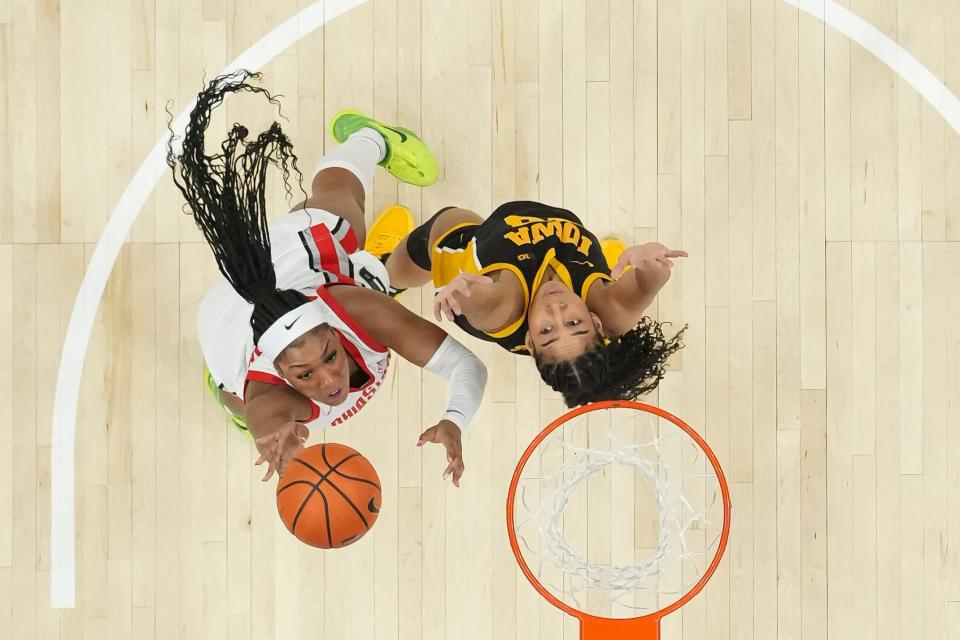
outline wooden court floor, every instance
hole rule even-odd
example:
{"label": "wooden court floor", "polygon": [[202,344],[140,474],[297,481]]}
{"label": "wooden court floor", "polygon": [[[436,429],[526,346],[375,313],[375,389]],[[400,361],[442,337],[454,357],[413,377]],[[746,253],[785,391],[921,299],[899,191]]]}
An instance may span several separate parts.
{"label": "wooden court floor", "polygon": [[[784,0],[370,0],[305,37],[263,67],[263,85],[282,95],[284,122],[306,172],[332,143],[323,127],[330,114],[349,105],[420,131],[442,160],[441,181],[421,191],[379,172],[367,213],[399,200],[423,217],[454,203],[484,213],[506,199],[538,199],[577,211],[598,234],[666,244],[689,252],[651,311],[658,319],[689,325],[685,345],[658,391],[647,399],[695,424],[721,458],[733,493],[733,527],[728,554],[704,594],[664,622],[665,638],[699,639],[960,639],[960,137],[902,76],[843,34]],[[417,436],[442,409],[443,384],[400,361],[376,401],[343,428],[313,436],[350,444],[372,459],[384,484],[384,508],[372,533],[349,549],[325,554],[295,543],[276,517],[271,484],[260,483],[251,444],[232,429],[203,389],[194,318],[200,298],[218,274],[166,174],[148,199],[110,277],[89,342],[76,425],[77,607],[50,608],[50,496],[52,407],[64,337],[84,270],[115,205],[168,122],[210,77],[275,26],[311,4],[305,0],[0,0],[0,638],[29,639],[576,639],[577,625],[537,597],[517,569],[505,536],[504,495],[516,458],[536,432],[563,411],[529,362],[470,340],[493,373],[483,408],[464,439],[466,470],[461,490],[441,482],[442,452],[415,448]],[[939,0],[845,0],[827,3],[853,12],[918,60],[953,93],[960,93],[960,2]],[[264,129],[276,113],[254,99],[230,100],[217,118],[218,132],[236,120]],[[432,292],[406,294],[404,303],[426,315]],[[276,184],[269,197],[278,214],[288,206]]]}

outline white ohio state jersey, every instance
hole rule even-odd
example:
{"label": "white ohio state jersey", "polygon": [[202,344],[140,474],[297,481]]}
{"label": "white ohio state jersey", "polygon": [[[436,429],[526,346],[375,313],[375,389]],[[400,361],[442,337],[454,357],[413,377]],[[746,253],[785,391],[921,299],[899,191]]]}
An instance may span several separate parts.
{"label": "white ohio state jersey", "polygon": [[[324,210],[306,209],[292,212],[276,220],[270,227],[272,255],[279,289],[298,289],[313,300],[309,304],[320,305],[329,325],[339,332],[344,349],[367,375],[367,382],[359,388],[351,388],[345,402],[333,407],[312,401],[313,409],[308,426],[335,426],[352,416],[364,406],[382,385],[389,363],[389,350],[370,337],[326,289],[331,286],[361,286],[386,293],[389,287],[389,277],[381,261],[364,251],[360,251],[354,233],[345,220]],[[270,384],[287,384],[270,362],[255,349],[250,321],[253,306],[236,293],[225,279],[221,279],[202,300],[198,314],[198,336],[205,361],[214,379],[225,390],[243,399],[247,381],[254,380]]]}

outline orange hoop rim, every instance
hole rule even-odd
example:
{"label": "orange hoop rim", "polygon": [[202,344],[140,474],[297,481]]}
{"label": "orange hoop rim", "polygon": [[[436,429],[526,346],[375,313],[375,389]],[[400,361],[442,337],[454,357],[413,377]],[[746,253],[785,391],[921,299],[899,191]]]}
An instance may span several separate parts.
{"label": "orange hoop rim", "polygon": [[[508,533],[511,549],[527,580],[542,596],[557,608],[582,621],[608,621],[613,623],[634,620],[652,619],[657,621],[683,606],[700,592],[715,572],[724,554],[729,536],[731,521],[731,505],[728,485],[717,457],[701,435],[685,422],[672,414],[655,406],[635,401],[609,400],[581,406],[569,411],[553,421],[538,434],[522,454],[517,464],[509,486],[506,505]],[[532,573],[520,550],[514,525],[514,509],[515,495],[523,468],[537,447],[556,429],[576,417],[589,412],[614,408],[627,408],[651,413],[669,421],[689,435],[704,452],[716,474],[722,495],[724,515],[723,526],[717,550],[712,561],[698,582],[680,598],[665,608],[634,618],[609,618],[588,614],[568,605],[548,591]]]}

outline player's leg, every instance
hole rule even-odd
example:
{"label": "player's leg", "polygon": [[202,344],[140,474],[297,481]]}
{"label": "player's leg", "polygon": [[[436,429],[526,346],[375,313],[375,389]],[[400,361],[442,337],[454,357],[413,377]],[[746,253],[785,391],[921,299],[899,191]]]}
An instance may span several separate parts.
{"label": "player's leg", "polygon": [[311,195],[307,200],[296,205],[293,210],[308,208],[325,210],[346,220],[356,236],[358,243],[362,246],[366,236],[364,214],[366,194],[372,186],[375,167],[384,155],[385,143],[375,131],[369,129],[355,134],[320,160],[316,167],[311,188]]}
{"label": "player's leg", "polygon": [[455,207],[449,207],[441,210],[414,230],[399,242],[386,260],[386,266],[390,276],[391,286],[397,289],[404,289],[423,285],[430,281],[434,258],[433,247],[454,229],[463,226],[479,226],[484,219],[472,211]]}
{"label": "player's leg", "polygon": [[412,131],[399,127],[393,127],[353,111],[343,111],[334,116],[330,123],[330,132],[341,144],[323,157],[316,167],[309,199],[293,208],[319,208],[346,219],[352,228],[361,247],[365,244],[366,232],[364,217],[365,197],[372,187],[375,166],[379,164],[400,180],[422,186],[433,184],[438,174],[436,158],[426,145]]}
{"label": "player's leg", "polygon": [[246,435],[251,436],[245,421],[244,404],[241,400],[232,394],[223,390],[222,386],[216,382],[209,370],[205,370],[204,375],[205,386],[224,410],[237,429]]}

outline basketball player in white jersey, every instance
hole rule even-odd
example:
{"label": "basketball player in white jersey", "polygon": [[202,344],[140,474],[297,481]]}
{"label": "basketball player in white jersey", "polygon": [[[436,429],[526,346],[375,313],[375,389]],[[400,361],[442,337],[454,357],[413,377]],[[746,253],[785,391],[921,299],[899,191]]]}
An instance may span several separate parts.
{"label": "basketball player in white jersey", "polygon": [[260,93],[277,103],[266,90],[246,82],[260,75],[242,71],[215,78],[199,95],[178,154],[170,146],[167,158],[177,184],[215,256],[224,279],[202,301],[198,319],[198,335],[213,387],[218,387],[227,406],[249,430],[268,468],[264,481],[283,468],[302,448],[311,426],[337,426],[363,409],[380,388],[390,363],[390,350],[449,381],[449,404],[437,424],[424,431],[417,446],[434,441],[446,447],[448,464],[443,474],[457,486],[464,469],[460,435],[478,409],[486,382],[486,369],[477,357],[437,326],[412,313],[385,294],[389,287],[388,273],[381,262],[365,251],[364,201],[378,163],[400,179],[424,187],[437,179],[437,163],[432,153],[412,131],[387,126],[354,112],[340,112],[331,122],[331,132],[342,144],[318,163],[312,183],[312,195],[268,228],[264,200],[265,173],[270,163],[281,167],[286,182],[291,170],[299,173],[290,142],[277,122],[250,142],[245,127],[235,123],[218,154],[206,155],[203,138],[213,109],[231,92]]}

